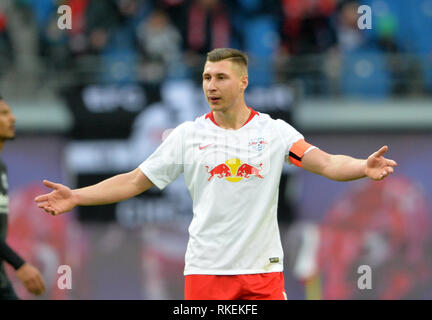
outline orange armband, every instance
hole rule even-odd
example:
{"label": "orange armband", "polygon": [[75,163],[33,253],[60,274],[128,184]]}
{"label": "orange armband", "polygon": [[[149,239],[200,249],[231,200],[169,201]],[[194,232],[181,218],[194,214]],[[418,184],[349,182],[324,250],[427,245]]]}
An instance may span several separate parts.
{"label": "orange armband", "polygon": [[301,139],[294,143],[291,147],[289,151],[289,159],[291,163],[299,167],[303,167],[301,161],[306,151],[311,147],[313,147],[314,146],[308,143],[303,139]]}

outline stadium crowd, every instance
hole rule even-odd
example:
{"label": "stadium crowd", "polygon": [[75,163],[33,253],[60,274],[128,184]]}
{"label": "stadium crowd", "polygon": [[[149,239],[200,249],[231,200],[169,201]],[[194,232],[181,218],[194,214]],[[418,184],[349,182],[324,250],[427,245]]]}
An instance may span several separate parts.
{"label": "stadium crowd", "polygon": [[[34,49],[47,69],[53,72],[66,72],[70,70],[84,70],[99,75],[90,81],[125,83],[137,81],[156,82],[174,78],[192,78],[199,81],[204,54],[215,47],[235,47],[248,52],[250,59],[251,86],[268,86],[276,82],[300,81],[306,93],[317,95],[325,95],[349,93],[369,94],[373,96],[423,94],[432,92],[432,43],[428,37],[432,28],[432,0],[400,1],[371,0],[358,2],[353,0],[102,0],[16,0],[12,8],[0,10],[0,66],[2,70],[14,64],[14,53],[15,47],[10,35],[8,10],[16,10],[23,21],[35,29],[37,44]],[[373,27],[369,30],[360,30],[357,23],[360,16],[358,9],[361,4],[371,5],[373,14]],[[72,10],[72,30],[60,30],[57,25],[59,14],[56,9],[63,4],[69,5]],[[371,85],[370,79],[374,79],[377,84]]]}

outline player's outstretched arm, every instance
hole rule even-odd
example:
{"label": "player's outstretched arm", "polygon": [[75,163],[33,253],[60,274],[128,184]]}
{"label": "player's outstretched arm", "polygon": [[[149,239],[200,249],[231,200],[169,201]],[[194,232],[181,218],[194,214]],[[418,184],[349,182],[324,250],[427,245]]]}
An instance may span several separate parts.
{"label": "player's outstretched arm", "polygon": [[114,176],[99,183],[91,186],[72,190],[66,186],[45,180],[43,181],[44,185],[52,189],[51,193],[41,195],[35,198],[38,207],[53,215],[57,215],[71,210],[77,206],[85,206],[109,204],[125,200],[133,197],[153,187],[154,185],[139,168],[130,172]]}
{"label": "player's outstretched arm", "polygon": [[353,180],[365,177],[368,177],[374,180],[381,180],[394,172],[394,168],[398,164],[393,160],[387,159],[383,156],[388,150],[388,146],[384,146],[369,156],[368,159],[357,159],[344,155],[331,155],[319,149],[312,150],[305,154],[302,160],[302,167],[311,172],[322,175],[330,179],[338,181],[346,181]]}

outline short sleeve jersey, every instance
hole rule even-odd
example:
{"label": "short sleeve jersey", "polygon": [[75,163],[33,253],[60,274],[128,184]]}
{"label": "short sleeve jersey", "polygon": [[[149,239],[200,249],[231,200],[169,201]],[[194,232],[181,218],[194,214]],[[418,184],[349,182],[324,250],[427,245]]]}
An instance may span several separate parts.
{"label": "short sleeve jersey", "polygon": [[301,166],[301,157],[314,147],[304,141],[303,136],[289,124],[281,120],[274,120],[269,115],[251,110],[251,114],[247,122],[239,130],[230,130],[219,127],[215,121],[212,112],[198,118],[193,122],[185,122],[173,130],[152,155],[140,165],[140,169],[158,188],[162,189],[177,178],[182,172],[193,202],[193,218],[189,227],[190,236],[186,252],[184,274],[209,274],[222,275],[278,272],[283,270],[283,253],[277,219],[278,191],[284,161]]}

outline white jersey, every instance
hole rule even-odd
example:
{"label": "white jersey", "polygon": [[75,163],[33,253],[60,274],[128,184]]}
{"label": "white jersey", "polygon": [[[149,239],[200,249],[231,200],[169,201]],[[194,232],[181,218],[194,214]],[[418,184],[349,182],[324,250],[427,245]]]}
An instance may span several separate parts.
{"label": "white jersey", "polygon": [[314,148],[305,142],[303,136],[283,120],[273,120],[269,115],[257,112],[251,109],[252,113],[247,122],[238,130],[223,129],[217,125],[211,112],[198,118],[193,122],[185,122],[174,129],[153,154],[140,165],[140,170],[161,190],[183,173],[193,201],[193,218],[189,228],[190,235],[185,258],[185,275],[196,274],[222,275],[279,272],[283,270],[283,253],[277,219],[278,189],[284,161],[299,164],[304,153]]}

